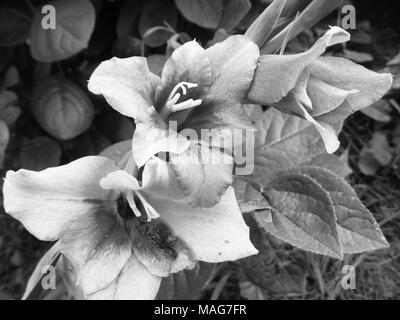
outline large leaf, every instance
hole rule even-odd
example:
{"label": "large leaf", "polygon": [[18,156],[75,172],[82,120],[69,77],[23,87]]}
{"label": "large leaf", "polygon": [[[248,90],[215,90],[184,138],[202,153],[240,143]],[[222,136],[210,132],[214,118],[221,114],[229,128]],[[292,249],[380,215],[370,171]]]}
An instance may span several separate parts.
{"label": "large leaf", "polygon": [[223,0],[174,0],[179,10],[185,18],[191,22],[196,24],[202,27],[212,29],[216,29],[221,19],[223,12]]}
{"label": "large leaf", "polygon": [[264,114],[255,124],[258,130],[256,139],[255,162],[253,177],[258,181],[264,184],[273,177],[276,172],[311,161],[314,157],[324,153],[323,143],[315,128],[308,122],[300,118],[283,113],[273,108],[269,108]]}
{"label": "large leaf", "polygon": [[347,182],[330,171],[320,167],[304,166],[304,167],[289,170],[289,172],[299,174],[306,175],[320,184],[324,190],[328,192],[333,205],[337,220],[339,239],[345,253],[351,254],[374,250],[378,249],[387,248],[388,244],[379,227],[371,213],[362,203],[359,199],[356,193]]}
{"label": "large leaf", "polygon": [[341,259],[343,258],[343,251],[340,244],[336,223],[336,219],[331,201],[328,194],[316,181],[304,174],[282,172],[268,184],[268,189],[263,192],[271,206],[271,210],[255,211],[252,215],[260,227],[275,237],[299,248],[308,251]]}
{"label": "large leaf", "polygon": [[36,60],[44,62],[50,62],[62,60],[70,57],[76,54],[88,46],[88,43],[94,29],[95,21],[95,9],[89,0],[72,0],[66,1],[58,0],[51,3],[55,10],[55,20],[56,22],[55,29],[44,29],[42,25],[42,21],[45,17],[39,9],[35,13],[34,19],[31,26],[30,37],[30,47],[32,56]]}
{"label": "large leaf", "polygon": [[326,154],[322,139],[313,125],[305,120],[298,117],[283,113],[271,107],[257,120],[255,124],[258,129],[256,139],[256,147],[254,157],[254,171],[251,177],[265,185],[274,175],[278,171],[306,164],[323,167],[328,169],[343,177],[352,172],[347,163],[336,155]]}

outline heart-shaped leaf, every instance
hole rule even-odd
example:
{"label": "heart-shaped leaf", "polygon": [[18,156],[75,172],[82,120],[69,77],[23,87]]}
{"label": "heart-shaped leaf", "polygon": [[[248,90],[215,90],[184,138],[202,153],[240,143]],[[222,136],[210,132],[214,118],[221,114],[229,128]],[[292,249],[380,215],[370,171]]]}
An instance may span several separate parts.
{"label": "heart-shaped leaf", "polygon": [[[35,13],[30,32],[30,47],[32,56],[36,60],[44,62],[50,62],[62,60],[71,57],[87,47],[95,25],[95,9],[89,0],[72,0],[66,1],[58,0],[51,3],[51,6],[54,6],[54,10],[44,14],[38,9]],[[55,28],[45,28],[43,23],[47,19],[54,19],[55,23]],[[53,13],[55,17],[47,16]]]}
{"label": "heart-shaped leaf", "polygon": [[263,192],[273,209],[252,213],[252,215],[260,227],[277,238],[304,250],[341,259],[343,258],[343,252],[339,239],[336,223],[336,219],[331,201],[327,192],[313,179],[303,174],[282,172],[268,184],[268,189]]}
{"label": "heart-shaped leaf", "polygon": [[371,213],[362,203],[358,198],[356,193],[347,182],[330,171],[320,167],[304,166],[304,167],[289,170],[289,172],[308,176],[320,184],[325,191],[328,192],[330,199],[331,199],[337,220],[339,239],[345,254],[352,254],[379,249],[387,248],[388,244],[379,227]]}

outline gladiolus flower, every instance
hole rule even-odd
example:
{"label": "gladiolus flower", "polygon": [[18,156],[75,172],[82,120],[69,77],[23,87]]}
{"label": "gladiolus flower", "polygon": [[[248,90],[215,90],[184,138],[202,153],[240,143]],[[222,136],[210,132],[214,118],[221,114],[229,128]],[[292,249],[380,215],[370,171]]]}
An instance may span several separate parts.
{"label": "gladiolus flower", "polygon": [[249,230],[242,217],[232,187],[228,188],[218,204],[210,208],[192,208],[185,201],[170,164],[156,157],[151,157],[140,173],[129,152],[117,165],[110,159],[99,156],[84,157],[66,165],[37,172],[22,170],[7,172],[4,184],[4,210],[18,220],[38,239],[46,241],[58,241],[56,245],[69,265],[69,279],[73,279],[73,287],[87,299],[152,299],[156,296],[162,278],[187,268],[193,268],[198,260],[213,263],[239,259],[257,253],[249,239]]}
{"label": "gladiolus flower", "polygon": [[[102,94],[111,106],[122,114],[135,119],[136,127],[132,142],[133,153],[138,167],[143,166],[150,157],[161,152],[168,152],[175,155],[171,162],[179,184],[193,206],[208,207],[215,205],[225,191],[232,183],[233,160],[228,150],[221,150],[220,146],[209,142],[197,138],[190,141],[180,134],[172,134],[168,124],[174,121],[178,132],[189,128],[200,134],[201,129],[214,129],[215,138],[222,138],[224,129],[254,129],[241,104],[249,90],[259,55],[259,50],[257,45],[244,36],[233,36],[205,50],[195,41],[188,42],[175,50],[165,64],[160,78],[149,71],[145,58],[137,57],[122,59],[115,58],[101,63],[91,76],[88,87],[94,94]],[[221,157],[221,163],[217,165],[205,163],[202,158],[206,152]]]}
{"label": "gladiolus flower", "polygon": [[254,103],[271,105],[284,112],[299,116],[313,123],[323,138],[327,152],[332,153],[336,151],[339,145],[336,133],[340,129],[344,119],[354,112],[366,107],[380,99],[390,88],[393,77],[389,74],[379,74],[369,70],[346,59],[335,57],[320,57],[329,46],[345,42],[350,39],[350,34],[339,27],[332,27],[307,51],[303,53],[288,55],[269,54],[260,56],[259,62],[248,97]]}

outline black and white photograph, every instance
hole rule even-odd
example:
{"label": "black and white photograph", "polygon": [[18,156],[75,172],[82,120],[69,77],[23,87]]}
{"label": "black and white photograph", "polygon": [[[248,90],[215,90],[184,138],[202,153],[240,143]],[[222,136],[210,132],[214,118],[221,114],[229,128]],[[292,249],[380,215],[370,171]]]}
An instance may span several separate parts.
{"label": "black and white photograph", "polygon": [[131,308],[144,311],[145,319],[200,319],[208,316],[246,318],[277,300],[335,300],[400,300],[400,1],[383,0],[0,0],[0,301],[20,300],[139,300]]}

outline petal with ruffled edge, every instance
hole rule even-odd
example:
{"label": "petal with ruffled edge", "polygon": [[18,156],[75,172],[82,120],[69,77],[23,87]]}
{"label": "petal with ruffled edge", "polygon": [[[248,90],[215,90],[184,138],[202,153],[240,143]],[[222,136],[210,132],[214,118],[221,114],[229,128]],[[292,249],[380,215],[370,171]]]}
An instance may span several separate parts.
{"label": "petal with ruffled edge", "polygon": [[197,88],[191,88],[186,95],[182,95],[180,99],[177,103],[191,98],[196,99],[208,91],[212,80],[212,73],[210,63],[204,49],[194,40],[193,41],[187,42],[175,50],[166,62],[162,71],[162,85],[157,90],[157,107],[161,108],[165,103],[168,97],[176,85],[182,82],[187,82],[197,84]]}
{"label": "petal with ruffled edge", "polygon": [[148,108],[153,105],[153,101],[156,87],[161,83],[160,78],[149,71],[146,59],[142,57],[134,57],[121,59],[115,58],[102,62],[94,71],[89,80],[88,87],[91,92],[95,94],[102,94],[110,105],[117,111],[126,116],[134,118],[140,118],[141,114]]}
{"label": "petal with ruffled edge", "polygon": [[280,101],[284,97],[294,88],[299,78],[307,67],[321,55],[324,53],[327,47],[340,43],[348,41],[350,37],[349,33],[338,27],[332,27],[307,51],[303,53],[290,55],[262,55],[259,59],[259,65],[256,70],[254,77],[248,96],[249,100],[261,104],[273,104]]}
{"label": "petal with ruffled edge", "polygon": [[346,59],[338,57],[321,57],[309,65],[309,69],[311,76],[320,80],[331,86],[348,91],[353,91],[353,94],[349,95],[346,99],[351,106],[352,111],[354,112],[368,106],[377,101],[390,89],[392,82],[392,75],[387,73],[377,73]]}
{"label": "petal with ruffled edge", "polygon": [[91,156],[82,158],[65,165],[37,172],[25,170],[8,171],[5,180],[3,190],[5,211],[23,224],[27,230],[41,240],[52,241],[59,239],[70,226],[73,221],[94,211],[109,207],[111,202],[117,198],[117,194],[101,188],[99,182],[103,176],[118,169],[113,161],[102,157]]}
{"label": "petal with ruffled edge", "polygon": [[259,56],[259,47],[247,37],[242,35],[235,35],[229,37],[225,40],[214,45],[206,50],[207,55],[211,64],[213,80],[208,95],[216,99],[228,99],[237,101],[241,101],[246,95],[250,87]]}
{"label": "petal with ruffled edge", "polygon": [[179,185],[186,196],[190,205],[194,207],[211,207],[218,203],[221,197],[233,181],[232,177],[234,161],[232,156],[222,151],[218,148],[210,146],[208,144],[200,142],[193,142],[187,151],[179,155],[171,156],[171,162]]}
{"label": "petal with ruffled edge", "polygon": [[254,247],[249,238],[249,228],[245,223],[236,201],[233,188],[231,186],[221,198],[220,202],[211,208],[192,208],[183,202],[169,201],[163,199],[151,198],[147,198],[154,208],[160,212],[161,216],[160,218],[168,224],[177,237],[183,240],[193,252],[196,260],[214,263],[226,261],[232,261],[256,254],[258,252]]}
{"label": "petal with ruffled edge", "polygon": [[161,278],[153,275],[148,271],[144,265],[140,263],[136,257],[132,255],[116,279],[107,287],[99,291],[92,294],[87,297],[90,300],[153,300],[156,296],[160,286]]}

